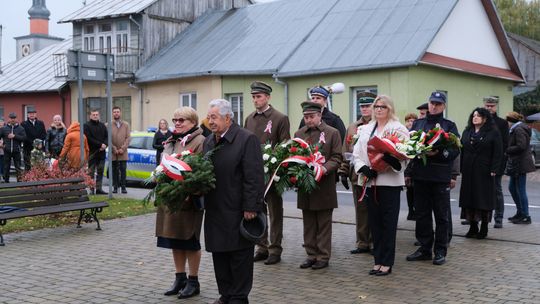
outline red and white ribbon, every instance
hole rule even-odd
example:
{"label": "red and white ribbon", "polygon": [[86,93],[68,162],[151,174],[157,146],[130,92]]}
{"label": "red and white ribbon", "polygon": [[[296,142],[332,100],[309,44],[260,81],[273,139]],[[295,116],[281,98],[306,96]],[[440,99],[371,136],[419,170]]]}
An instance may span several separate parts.
{"label": "red and white ribbon", "polygon": [[[274,172],[265,190],[264,195],[265,197],[269,190],[277,174],[277,172],[283,163],[294,163],[303,164],[313,169],[315,177],[314,177],[317,182],[321,180],[324,174],[324,170],[323,165],[325,162],[325,157],[319,152],[311,153],[311,156],[305,156],[295,155],[288,158],[282,161]],[[291,139],[301,145],[301,147],[309,149],[309,144],[303,140],[299,138]]]}
{"label": "red and white ribbon", "polygon": [[272,122],[273,121],[269,120],[264,131],[264,133],[272,134],[271,133],[272,126]]}
{"label": "red and white ribbon", "polygon": [[185,136],[181,139],[180,144],[183,146],[181,147],[185,147],[185,146],[191,135],[192,134],[189,134]]}

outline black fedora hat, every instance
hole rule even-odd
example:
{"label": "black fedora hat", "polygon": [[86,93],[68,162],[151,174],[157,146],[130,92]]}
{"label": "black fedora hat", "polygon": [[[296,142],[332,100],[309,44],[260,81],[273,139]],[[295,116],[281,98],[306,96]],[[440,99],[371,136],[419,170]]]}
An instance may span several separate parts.
{"label": "black fedora hat", "polygon": [[243,217],[240,224],[240,232],[243,237],[251,242],[255,243],[259,241],[263,237],[265,232],[267,228],[267,222],[266,215],[262,212],[258,212],[256,217],[251,220],[247,220]]}

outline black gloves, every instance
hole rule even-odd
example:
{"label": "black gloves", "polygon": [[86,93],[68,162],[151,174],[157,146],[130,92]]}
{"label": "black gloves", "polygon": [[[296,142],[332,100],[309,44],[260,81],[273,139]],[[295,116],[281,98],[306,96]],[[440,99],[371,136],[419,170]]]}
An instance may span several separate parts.
{"label": "black gloves", "polygon": [[359,169],[358,173],[360,173],[367,177],[367,178],[371,179],[377,177],[377,172],[374,170],[365,165]]}
{"label": "black gloves", "polygon": [[342,184],[346,190],[349,190],[348,177],[344,174],[340,174],[340,180]]}
{"label": "black gloves", "polygon": [[398,159],[387,153],[384,153],[382,160],[392,167],[393,169],[397,171],[401,170],[402,167],[401,164]]}

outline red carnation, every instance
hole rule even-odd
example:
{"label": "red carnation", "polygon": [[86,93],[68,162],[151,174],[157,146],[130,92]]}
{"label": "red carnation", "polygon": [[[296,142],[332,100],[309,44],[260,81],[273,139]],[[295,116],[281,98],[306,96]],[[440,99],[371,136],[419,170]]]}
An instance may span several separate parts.
{"label": "red carnation", "polygon": [[290,179],[289,179],[292,184],[296,184],[297,180],[298,179],[294,176],[291,176]]}
{"label": "red carnation", "polygon": [[289,153],[296,153],[298,149],[295,147],[291,147],[289,151],[291,152]]}
{"label": "red carnation", "polygon": [[446,133],[442,133],[444,134],[444,138],[447,139],[449,139],[449,134],[445,132]]}
{"label": "red carnation", "polygon": [[285,168],[287,168],[289,164],[286,162],[284,163],[282,163],[281,166]]}

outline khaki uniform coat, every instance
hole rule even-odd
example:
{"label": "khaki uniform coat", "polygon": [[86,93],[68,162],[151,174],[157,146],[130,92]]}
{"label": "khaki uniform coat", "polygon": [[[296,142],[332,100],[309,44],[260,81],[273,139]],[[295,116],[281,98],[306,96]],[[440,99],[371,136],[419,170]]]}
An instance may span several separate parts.
{"label": "khaki uniform coat", "polygon": [[[288,117],[275,109],[271,105],[268,109],[260,114],[255,111],[248,116],[245,121],[244,127],[255,134],[262,144],[270,143],[273,147],[277,144],[282,143],[290,139],[290,125]],[[266,129],[271,125],[270,132]]]}
{"label": "khaki uniform coat", "polygon": [[[203,217],[203,211],[196,209],[194,205],[192,209],[180,210],[174,213],[170,213],[164,205],[157,208],[156,229],[156,236],[184,240],[189,240],[194,236],[199,240]],[[192,132],[184,147],[180,144],[181,138],[177,141],[166,144],[164,151],[166,154],[180,153],[184,151],[190,150],[194,153],[202,153],[203,149],[203,143],[205,138],[202,134],[202,130],[199,128]]]}
{"label": "khaki uniform coat", "polygon": [[[128,154],[128,148],[130,140],[130,127],[128,123],[124,121],[120,121],[120,127],[117,126],[116,122],[113,122],[112,127],[112,148],[113,152],[112,159],[114,161],[126,161],[129,159]],[[119,149],[123,150],[123,154],[118,154]]]}
{"label": "khaki uniform coat", "polygon": [[345,153],[353,153],[354,143],[355,139],[353,138],[357,133],[358,127],[369,123],[370,119],[366,119],[362,116],[360,119],[353,123],[348,126],[345,139],[343,143],[342,151],[343,155],[343,160],[338,171],[339,174],[343,174],[349,177],[353,185],[357,185],[358,176],[354,170],[354,166],[351,167],[349,161],[345,159]]}
{"label": "khaki uniform coat", "polygon": [[297,206],[299,209],[316,211],[337,208],[336,178],[336,174],[342,159],[342,144],[341,137],[338,130],[323,122],[317,127],[310,129],[305,126],[300,129],[295,133],[295,137],[303,139],[309,143],[314,144],[320,143],[321,133],[324,132],[325,143],[321,143],[320,151],[325,158],[324,166],[327,171],[318,184],[318,188],[309,195],[298,191],[298,201]]}

